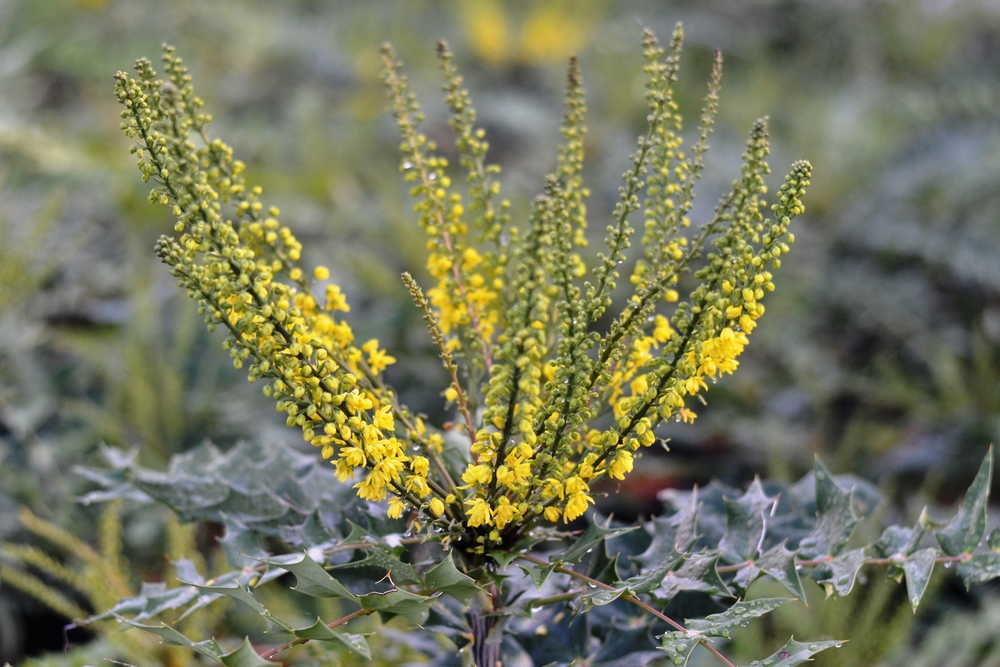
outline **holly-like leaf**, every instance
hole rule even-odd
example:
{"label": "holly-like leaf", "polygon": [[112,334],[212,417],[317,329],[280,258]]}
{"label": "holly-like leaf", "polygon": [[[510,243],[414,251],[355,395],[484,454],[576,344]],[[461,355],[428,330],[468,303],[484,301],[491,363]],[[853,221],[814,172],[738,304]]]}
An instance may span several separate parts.
{"label": "holly-like leaf", "polygon": [[812,577],[826,588],[828,597],[835,591],[841,597],[847,596],[853,588],[859,571],[867,559],[864,548],[859,548],[844,552],[827,563],[817,566],[812,573]]}
{"label": "holly-like leaf", "polygon": [[360,596],[355,599],[365,609],[403,616],[415,624],[419,625],[422,618],[439,596],[425,597],[399,589],[383,593],[372,593]]}
{"label": "holly-like leaf", "polygon": [[305,552],[266,558],[261,558],[256,560],[287,570],[296,576],[297,582],[294,590],[313,597],[343,597],[358,602],[358,597],[353,594],[338,581],[331,576]]}
{"label": "holly-like leaf", "polygon": [[519,557],[519,552],[514,550],[504,551],[495,550],[489,552],[489,556],[493,558],[502,568],[506,568],[508,565]]}
{"label": "holly-like leaf", "polygon": [[745,626],[749,619],[759,617],[786,603],[789,599],[773,598],[763,598],[751,601],[737,602],[724,612],[710,615],[703,619],[686,620],[687,631],[674,631],[665,633],[661,638],[660,649],[667,653],[668,658],[676,665],[685,665],[698,644],[709,638],[721,637],[728,638],[732,629],[739,626]]}
{"label": "holly-like leaf", "polygon": [[824,556],[836,556],[846,545],[860,519],[855,513],[853,498],[853,490],[844,492],[817,457],[813,473],[815,479],[817,523],[809,535],[802,539],[799,546],[802,557],[808,559]]}
{"label": "holly-like leaf", "polygon": [[719,546],[724,552],[727,559],[735,563],[754,559],[760,554],[767,526],[767,520],[775,508],[775,498],[767,497],[758,477],[754,481],[741,498],[724,498],[727,520],[727,527]]}
{"label": "holly-like leaf", "polygon": [[295,636],[304,639],[333,642],[338,643],[362,655],[368,660],[372,660],[371,652],[366,640],[363,635],[338,631],[336,628],[331,628],[324,624],[318,617],[316,622],[311,626],[292,631]]}
{"label": "holly-like leaf", "polygon": [[611,528],[601,525],[594,519],[577,541],[565,550],[549,558],[552,562],[577,563],[603,541],[636,530],[640,526],[635,526],[619,528]]}
{"label": "holly-like leaf", "polygon": [[803,643],[790,639],[783,647],[764,660],[751,662],[751,667],[759,667],[763,665],[770,667],[794,667],[811,660],[812,656],[820,652],[834,647],[839,648],[844,641],[822,641]]}
{"label": "holly-like leaf", "polygon": [[731,592],[719,575],[716,568],[722,553],[717,551],[697,554],[685,559],[679,568],[666,574],[660,587],[651,592],[659,599],[670,600],[682,591],[698,591],[732,597]]}
{"label": "holly-like leaf", "polygon": [[936,548],[927,548],[914,553],[901,564],[905,575],[908,596],[913,610],[915,612],[928,586],[938,552]]}
{"label": "holly-like leaf", "polygon": [[453,561],[453,553],[449,551],[444,560],[426,573],[425,578],[426,587],[430,590],[442,592],[465,604],[478,592],[482,590],[473,579],[459,571]]}
{"label": "holly-like leaf", "polygon": [[387,572],[394,583],[404,585],[418,585],[422,582],[415,569],[409,564],[403,562],[387,549],[377,546],[370,549],[366,558],[339,566],[335,569],[348,569],[370,567]]}
{"label": "holly-like leaf", "polygon": [[972,552],[983,538],[987,523],[987,506],[991,484],[993,460],[993,447],[991,446],[965,496],[957,514],[946,526],[936,532],[936,537],[944,552],[951,557]]}
{"label": "holly-like leaf", "polygon": [[806,596],[801,582],[795,562],[797,552],[788,550],[783,542],[776,545],[763,554],[756,560],[756,566],[779,582],[791,593],[799,599],[805,600]]}
{"label": "holly-like leaf", "polygon": [[518,567],[527,574],[529,575],[536,587],[540,589],[549,576],[554,570],[557,564],[551,563],[549,565],[543,566],[539,566],[531,564],[518,564]]}
{"label": "holly-like leaf", "polygon": [[254,597],[252,593],[238,581],[233,581],[231,585],[222,586],[218,585],[190,584],[196,589],[205,593],[223,595],[233,598],[249,606],[267,621],[269,631],[288,632],[292,630],[291,626],[275,615]]}
{"label": "holly-like leaf", "polygon": [[957,571],[967,588],[987,582],[1000,577],[1000,553],[983,553],[971,555],[968,560],[959,564]]}
{"label": "holly-like leaf", "polygon": [[160,636],[164,644],[186,647],[227,667],[266,667],[280,664],[263,659],[247,640],[236,650],[225,654],[214,639],[196,642],[191,640],[173,628],[162,624],[157,626],[145,625],[122,617],[115,616],[122,622],[133,627],[139,628],[156,635]]}
{"label": "holly-like leaf", "polygon": [[648,571],[630,578],[623,582],[623,586],[638,594],[648,593],[662,584],[665,576],[670,572],[682,561],[683,557],[681,553],[670,553],[660,564]]}

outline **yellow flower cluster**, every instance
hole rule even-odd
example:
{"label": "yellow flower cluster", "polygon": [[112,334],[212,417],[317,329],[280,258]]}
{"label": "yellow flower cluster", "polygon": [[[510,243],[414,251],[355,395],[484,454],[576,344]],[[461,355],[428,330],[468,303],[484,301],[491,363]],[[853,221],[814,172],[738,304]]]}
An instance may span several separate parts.
{"label": "yellow flower cluster", "polygon": [[[403,178],[410,183],[420,224],[428,236],[427,270],[435,282],[425,297],[416,280],[404,273],[404,282],[424,316],[452,382],[443,394],[461,416],[455,433],[466,445],[446,440],[401,406],[379,375],[395,360],[374,339],[358,345],[342,314],[350,311],[345,297],[324,266],[307,273],[300,266],[302,247],[273,208],[263,208],[260,189],[247,186],[228,146],[206,134],[208,122],[180,59],[166,49],[167,82],[159,80],[146,60],[138,62],[138,80],[119,73],[117,87],[126,133],[136,139],[142,176],[157,183],[150,199],[173,207],[179,237],[162,237],[156,251],[199,304],[210,328],[222,324],[230,332],[225,344],[238,367],[248,360],[250,380],[262,379],[280,411],[366,500],[388,502],[388,514],[433,526],[472,552],[512,545],[540,522],[574,522],[594,503],[594,486],[606,478],[623,480],[665,419],[694,420],[688,401],[708,389],[708,382],[736,370],[783,255],[794,240],[787,225],[804,210],[801,202],[811,171],[807,162],[795,162],[766,217],[767,131],[763,119],[752,127],[740,178],[707,223],[688,233],[694,191],[718,104],[722,59],[717,56],[695,145],[684,151],[674,92],[683,33],[678,26],[668,52],[647,31],[645,43],[649,129],[640,140],[595,266],[589,269],[578,251],[586,243],[587,195],[582,179],[586,110],[578,64],[571,61],[559,159],[522,232],[508,225],[508,202],[496,202],[498,168],[485,162],[488,146],[446,45],[438,47],[466,195],[453,185],[451,164],[419,130],[422,116],[391,49],[383,49],[384,78],[401,142]],[[633,292],[616,316],[609,312],[632,234],[629,215],[641,209],[645,218],[644,253],[630,277]],[[697,286],[682,299],[678,277],[693,270]],[[607,414],[611,425],[594,427]]]}
{"label": "yellow flower cluster", "polygon": [[[242,177],[244,165],[232,159],[230,147],[207,136],[208,117],[198,112],[202,102],[194,96],[183,62],[168,48],[164,58],[170,80],[159,80],[147,60],[138,61],[138,80],[118,73],[116,92],[123,107],[123,130],[137,141],[135,148],[144,180],[157,182],[150,199],[173,208],[180,238],[162,237],[156,251],[198,302],[210,328],[221,324],[231,332],[224,344],[239,369],[249,359],[249,380],[265,379],[264,393],[276,399],[278,409],[287,415],[287,425],[301,428],[304,438],[335,464],[340,480],[354,479],[359,470],[363,471],[356,486],[361,497],[378,502],[393,494],[390,514],[400,516],[404,498],[415,508],[431,508],[425,500],[432,492],[428,459],[416,452],[433,445],[422,425],[394,403],[392,391],[379,388],[378,375],[395,360],[374,339],[355,347],[352,329],[336,313],[350,311],[344,295],[336,285],[326,284],[321,301],[314,294],[318,288],[299,266],[302,247],[290,230],[278,222],[279,211],[273,207],[264,212],[260,188],[247,188]],[[330,270],[319,265],[311,273],[316,282],[329,280]],[[397,417],[407,422],[407,437],[402,440],[395,437]],[[238,223],[223,216],[223,204],[231,204]],[[202,140],[197,148],[193,135]]]}

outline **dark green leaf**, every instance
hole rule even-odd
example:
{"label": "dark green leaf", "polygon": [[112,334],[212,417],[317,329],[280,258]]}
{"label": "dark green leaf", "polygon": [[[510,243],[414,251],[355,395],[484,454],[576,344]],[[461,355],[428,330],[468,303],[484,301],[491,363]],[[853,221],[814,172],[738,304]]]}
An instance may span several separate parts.
{"label": "dark green leaf", "polygon": [[813,473],[815,478],[817,523],[813,530],[799,544],[800,552],[803,558],[812,559],[824,556],[836,556],[845,546],[859,521],[854,509],[853,490],[844,492],[817,457]]}
{"label": "dark green leaf", "polygon": [[231,585],[222,586],[214,585],[191,584],[194,588],[207,593],[223,595],[233,598],[249,606],[268,622],[269,632],[279,627],[279,631],[287,632],[292,630],[291,626],[276,616],[253,596],[251,592],[237,581],[233,581]]}
{"label": "dark green leaf", "polygon": [[227,667],[264,667],[270,665],[280,664],[266,660],[259,655],[250,643],[246,638],[244,642],[237,650],[222,656],[221,663]]}
{"label": "dark green leaf", "polygon": [[771,598],[764,598],[750,601],[738,602],[723,612],[700,619],[686,620],[688,632],[676,631],[669,632],[662,635],[660,649],[667,653],[668,658],[676,665],[686,664],[692,652],[702,640],[718,637],[729,638],[731,630],[739,626],[746,626],[749,619],[760,617],[786,603],[789,599]]}
{"label": "dark green leaf", "polygon": [[679,553],[685,553],[690,550],[698,538],[697,529],[697,523],[699,506],[698,501],[698,487],[694,486],[690,494],[688,505],[676,517],[676,529],[673,546]]}
{"label": "dark green leaf", "polygon": [[530,576],[536,587],[540,589],[549,576],[553,571],[556,566],[555,564],[550,564],[544,567],[531,564],[519,564],[518,567]]}
{"label": "dark green leaf", "polygon": [[859,548],[842,553],[828,562],[816,567],[811,576],[826,588],[828,596],[834,591],[841,597],[847,596],[853,588],[859,571],[866,561],[867,557],[863,548]]}
{"label": "dark green leaf", "polygon": [[577,541],[564,551],[554,555],[549,559],[554,562],[577,563],[603,541],[612,537],[618,536],[639,528],[639,526],[635,526],[620,528],[611,528],[599,526],[595,518]]}
{"label": "dark green leaf", "polygon": [[663,634],[660,638],[661,642],[659,648],[666,653],[668,658],[672,664],[680,666],[686,665],[691,655],[695,649],[701,642],[702,638],[700,634],[675,631]]}
{"label": "dark green leaf", "polygon": [[790,601],[786,598],[761,598],[753,600],[737,602],[723,612],[710,615],[702,619],[690,619],[686,621],[688,629],[696,631],[705,636],[712,637],[728,637],[728,632],[738,626],[745,626],[748,619],[762,616]]}
{"label": "dark green leaf", "polygon": [[185,647],[229,667],[263,667],[281,664],[264,660],[253,648],[248,639],[235,651],[224,654],[214,639],[196,642],[191,640],[176,630],[166,625],[152,626],[139,623],[117,616],[119,620],[129,625],[160,636],[165,644]]}
{"label": "dark green leaf", "polygon": [[506,568],[508,565],[519,557],[519,552],[513,550],[509,551],[493,551],[489,552],[489,556],[493,558],[502,568]]}
{"label": "dark green leaf", "polygon": [[318,618],[313,625],[306,628],[292,630],[296,637],[312,640],[333,642],[338,643],[362,655],[368,660],[372,660],[371,651],[364,636],[359,634],[341,632],[334,628],[329,627]]}
{"label": "dark green leaf", "polygon": [[297,584],[294,590],[315,597],[344,597],[358,602],[358,597],[345,588],[341,583],[332,577],[306,553],[300,554],[290,554],[269,558],[257,559],[262,562],[285,569],[296,576]]}
{"label": "dark green leaf", "polygon": [[725,505],[727,520],[727,527],[719,546],[731,562],[742,562],[756,558],[760,552],[766,531],[767,519],[774,509],[776,500],[767,496],[758,478],[756,478],[741,498],[725,498]]}
{"label": "dark green leaf", "polygon": [[756,562],[756,566],[779,582],[791,593],[799,599],[805,600],[806,596],[796,567],[795,560],[797,552],[788,550],[785,546],[785,541],[780,544],[776,545],[763,554]]}
{"label": "dark green leaf", "polygon": [[648,571],[627,579],[623,585],[638,594],[643,594],[648,593],[662,584],[664,577],[680,563],[684,555],[675,552],[667,556],[660,564]]}
{"label": "dark green leaf", "polygon": [[383,593],[375,593],[359,596],[357,600],[365,610],[373,610],[391,614],[403,616],[415,624],[419,624],[422,617],[435,602],[438,596],[425,597],[402,590],[396,590]]}
{"label": "dark green leaf", "polygon": [[790,639],[784,646],[767,658],[761,661],[755,661],[751,663],[751,667],[759,667],[763,665],[770,667],[794,667],[810,660],[813,655],[830,648],[839,648],[844,641],[822,641],[803,643]]}
{"label": "dark green leaf", "polygon": [[668,600],[674,598],[680,591],[698,591],[731,597],[732,593],[718,574],[716,568],[722,552],[704,552],[685,559],[679,568],[666,574],[660,587],[651,592],[658,598]]}
{"label": "dark green leaf", "polygon": [[961,562],[956,570],[967,588],[990,581],[1000,576],[1000,553],[992,553],[973,554],[968,561]]}
{"label": "dark green leaf", "polygon": [[906,579],[907,592],[912,607],[915,612],[927,588],[935,563],[938,552],[936,548],[927,548],[914,553],[905,560],[902,564]]}
{"label": "dark green leaf", "polygon": [[426,573],[425,578],[426,587],[430,590],[442,592],[465,604],[478,592],[482,590],[473,579],[459,571],[453,561],[453,553],[449,551],[444,560]]}
{"label": "dark green leaf", "polygon": [[412,566],[403,562],[390,551],[381,547],[375,547],[370,549],[366,558],[338,567],[344,568],[371,567],[389,573],[390,577],[395,584],[406,585],[419,585],[421,581],[419,576]]}
{"label": "dark green leaf", "polygon": [[944,552],[951,557],[972,552],[983,538],[987,523],[987,507],[992,476],[993,450],[991,446],[964,498],[957,515],[941,530],[936,531],[936,537]]}

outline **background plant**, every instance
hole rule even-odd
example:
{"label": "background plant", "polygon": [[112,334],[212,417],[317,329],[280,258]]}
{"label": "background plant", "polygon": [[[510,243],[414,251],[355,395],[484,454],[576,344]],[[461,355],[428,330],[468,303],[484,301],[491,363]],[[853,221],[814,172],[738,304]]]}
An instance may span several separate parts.
{"label": "background plant", "polygon": [[[2,493],[4,531],[16,528],[16,502],[29,503],[35,512],[91,536],[94,513],[74,507],[65,496],[81,488],[67,470],[102,439],[127,448],[142,441],[129,402],[150,407],[166,373],[178,378],[189,423],[170,447],[189,448],[207,434],[224,447],[247,432],[288,439],[252,386],[242,383],[147,253],[165,223],[133,183],[108,106],[107,73],[166,38],[183,48],[222,123],[225,132],[316,255],[328,262],[354,307],[348,317],[363,340],[377,334],[400,360],[387,370],[408,404],[443,422],[436,393],[447,383],[408,299],[398,288],[398,273],[406,268],[425,284],[420,261],[371,242],[387,234],[420,235],[403,211],[405,193],[384,177],[397,144],[387,123],[372,123],[383,107],[372,45],[389,36],[416,62],[410,69],[418,92],[436,85],[429,42],[448,35],[475,90],[496,92],[481,109],[515,209],[534,192],[554,148],[561,63],[575,49],[586,65],[592,110],[588,146],[593,211],[610,210],[621,167],[645,116],[634,58],[635,15],[664,34],[670,27],[640,1],[610,12],[600,3],[565,8],[477,5],[483,12],[433,2],[403,11],[378,4],[242,6],[238,22],[228,18],[233,5],[194,8],[137,2],[42,2],[3,5],[3,195],[0,199],[15,254],[23,248],[42,202],[51,201],[49,235],[26,269],[45,278],[5,314]],[[665,485],[689,486],[716,474],[738,486],[758,470],[792,480],[809,467],[817,448],[835,471],[858,468],[885,487],[892,502],[882,510],[896,522],[959,495],[995,430],[996,360],[990,315],[996,290],[981,270],[994,245],[990,179],[994,13],[989,8],[960,5],[932,10],[902,2],[857,7],[713,2],[676,6],[688,25],[690,65],[678,83],[682,112],[695,117],[715,45],[727,50],[727,86],[705,180],[709,190],[726,188],[745,126],[768,111],[779,150],[811,157],[824,176],[813,183],[810,208],[760,334],[744,354],[741,373],[718,385],[699,422],[671,431],[673,456],[647,457],[629,485],[596,501],[619,516],[658,509],[653,493]],[[151,513],[128,514],[126,552],[145,573],[163,568]],[[969,608],[990,590],[969,598],[945,583],[942,602],[922,605],[920,628],[939,617],[939,604]],[[11,587],[2,587],[3,649],[12,649],[9,619],[32,609]],[[544,38],[545,53],[525,41],[546,23],[570,27],[575,44]],[[190,356],[149,371],[164,344],[186,341]],[[427,132],[443,144],[446,115],[431,105]],[[857,640],[817,660],[850,664]],[[955,238],[970,238],[976,253],[953,254]],[[143,463],[155,466],[154,448],[142,447]],[[61,647],[61,621],[53,620],[54,647]],[[894,491],[925,483],[920,496]],[[776,640],[807,632],[790,626]],[[128,348],[131,370],[118,360]],[[501,46],[487,59],[485,44]],[[811,600],[810,612],[828,606]]]}
{"label": "background plant", "polygon": [[[830,594],[847,595],[862,564],[888,564],[891,577],[905,574],[911,605],[918,606],[935,562],[960,563],[966,585],[991,580],[999,567],[992,554],[973,555],[985,533],[992,450],[955,518],[935,534],[940,546],[917,550],[930,522],[924,515],[914,530],[893,526],[869,549],[843,551],[865,509],[817,463],[810,492],[767,495],[757,481],[737,502],[720,494],[727,526],[719,535],[699,531],[697,492],[675,520],[670,540],[634,557],[647,568],[623,578],[601,543],[628,530],[593,525],[553,561],[530,553],[532,546],[564,537],[533,522],[573,521],[588,510],[590,482],[605,475],[621,479],[632,469],[634,450],[653,444],[660,420],[694,421],[683,397],[697,395],[716,374],[730,373],[764,309],[760,302],[793,237],[787,230],[810,176],[808,163],[795,163],[765,220],[766,124],[754,123],[740,179],[695,236],[682,236],[718,102],[721,60],[717,54],[698,141],[688,155],[682,149],[673,95],[682,38],[678,25],[667,58],[650,31],[644,35],[650,130],[639,140],[592,282],[574,283],[588,272],[572,245],[584,243],[586,190],[580,184],[584,108],[578,67],[571,61],[559,170],[548,181],[523,235],[504,229],[506,203],[495,210],[483,136],[446,46],[438,48],[459,146],[481,242],[497,244],[484,255],[467,242],[461,194],[448,194],[447,162],[417,128],[422,118],[391,51],[384,48],[385,80],[403,142],[403,171],[430,242],[429,271],[440,280],[429,302],[407,273],[403,279],[424,315],[453,383],[445,395],[457,402],[470,441],[469,456],[432,433],[380,381],[380,372],[394,360],[373,340],[355,348],[352,331],[332,314],[350,309],[334,284],[319,302],[298,263],[302,246],[242,178],[244,166],[221,141],[211,138],[183,62],[165,46],[167,81],[159,80],[147,59],[137,62],[138,79],[116,75],[125,133],[135,140],[143,180],[156,182],[149,201],[173,207],[179,239],[161,236],[156,252],[199,305],[210,330],[221,324],[231,333],[224,344],[238,369],[250,358],[250,379],[267,378],[264,390],[326,460],[333,457],[341,483],[363,469],[356,495],[369,502],[389,499],[388,517],[396,520],[407,510],[409,543],[441,543],[443,552],[422,572],[400,559],[367,557],[392,588],[355,593],[323,569],[309,549],[283,557],[254,557],[265,569],[244,568],[234,587],[192,583],[176,592],[175,608],[189,604],[202,592],[240,598],[293,640],[262,654],[265,659],[313,639],[333,641],[368,654],[363,636],[341,632],[340,625],[379,611],[422,622],[444,592],[462,605],[470,661],[481,666],[516,659],[516,649],[504,649],[505,625],[520,610],[500,569],[522,559],[545,569],[521,567],[539,589],[554,570],[596,586],[536,599],[527,606],[569,605],[575,614],[620,600],[634,604],[675,629],[655,636],[674,664],[684,664],[699,645],[731,664],[709,640],[778,607],[784,599],[741,601],[684,627],[659,610],[685,589],[729,597],[766,573],[804,598],[797,570],[805,565]],[[288,571],[297,576],[297,589],[323,597],[344,597],[361,607],[338,620],[295,629],[255,600],[249,588]],[[607,311],[631,233],[627,215],[640,208],[644,192],[646,261],[637,264],[631,280],[637,290],[603,336],[586,330]],[[225,664],[254,664],[262,659],[248,643],[225,655],[214,641],[195,643],[169,626],[148,626],[118,614],[149,608],[149,600],[126,601],[108,613]],[[694,276],[701,281],[668,319],[655,313],[658,301],[678,301],[675,286],[710,238],[716,249]],[[205,493],[210,507],[228,501],[220,483],[174,480],[169,488],[183,505]],[[765,662],[795,665],[838,643],[789,641]],[[299,526],[274,493],[259,500]],[[370,543],[353,531],[329,553]],[[586,421],[607,411],[613,424],[601,433]],[[566,567],[601,555],[582,572]],[[232,223],[222,205],[230,203],[241,223]],[[313,277],[326,281],[330,271],[317,266]],[[660,358],[649,353],[660,342],[666,349]]]}

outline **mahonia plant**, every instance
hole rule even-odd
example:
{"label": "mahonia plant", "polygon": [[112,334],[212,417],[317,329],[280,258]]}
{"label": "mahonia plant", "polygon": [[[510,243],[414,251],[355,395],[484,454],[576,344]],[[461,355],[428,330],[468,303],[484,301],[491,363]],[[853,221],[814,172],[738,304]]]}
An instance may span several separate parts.
{"label": "mahonia plant", "polygon": [[[624,480],[665,421],[692,422],[710,382],[735,371],[794,236],[789,230],[812,174],[808,161],[795,162],[774,197],[767,197],[767,121],[760,118],[751,129],[739,176],[706,222],[692,227],[690,214],[718,104],[723,59],[717,51],[694,145],[685,149],[675,94],[683,33],[679,24],[666,50],[648,30],[643,36],[649,127],[639,139],[595,263],[584,261],[589,191],[583,183],[586,109],[579,63],[571,59],[557,164],[521,227],[513,224],[473,106],[445,43],[437,49],[464,186],[453,181],[454,168],[419,128],[424,118],[391,47],[382,49],[383,78],[401,142],[401,168],[428,244],[427,270],[435,281],[425,292],[408,273],[402,281],[422,313],[451,381],[443,395],[460,416],[453,434],[437,431],[403,405],[382,374],[395,359],[374,340],[358,342],[343,316],[350,308],[326,267],[302,268],[302,245],[244,177],[245,166],[214,136],[186,68],[171,47],[164,47],[165,79],[144,59],[137,61],[137,78],[118,72],[115,89],[144,181],[155,183],[149,200],[172,208],[177,236],[162,236],[155,250],[200,308],[209,329],[225,328],[227,351],[316,449],[338,481],[351,484],[359,501],[384,503],[385,520],[406,525],[403,538],[370,517],[335,528],[283,498],[302,480],[283,472],[282,495],[265,487],[251,503],[243,486],[183,466],[168,480],[133,471],[120,473],[141,492],[183,509],[184,517],[226,520],[228,542],[247,546],[230,560],[242,568],[224,579],[187,583],[183,600],[236,596],[294,639],[259,656],[247,645],[233,653],[188,640],[171,628],[129,621],[226,664],[260,664],[289,647],[313,640],[332,641],[369,656],[365,638],[336,628],[376,611],[432,624],[479,667],[492,667],[523,652],[535,655],[548,627],[536,618],[529,632],[518,624],[536,608],[568,606],[575,620],[597,605],[636,605],[648,616],[634,624],[678,665],[701,644],[732,665],[709,641],[786,600],[725,601],[766,573],[803,598],[797,567],[812,566],[814,577],[844,595],[858,570],[872,559],[865,549],[852,550],[847,564],[838,560],[859,520],[855,498],[818,465],[812,478],[816,493],[788,510],[813,532],[785,535],[762,517],[777,512],[778,500],[757,483],[747,492],[718,495],[726,531],[714,536],[698,522],[698,495],[650,530],[628,566],[607,552],[630,529],[592,523],[581,536],[565,531],[594,504],[594,487],[604,479]],[[361,608],[339,620],[296,629],[259,604],[250,589],[289,571],[304,594],[342,598]],[[927,525],[886,543],[910,582],[909,555],[924,565],[973,553],[963,527],[947,555],[915,551]],[[663,611],[680,590],[703,592],[721,612],[681,626]],[[391,588],[353,588],[325,570],[362,566],[388,572]],[[834,642],[791,643],[762,664],[783,667],[800,663]],[[615,303],[638,217],[642,217],[641,252],[628,279],[628,295]],[[538,588],[558,579],[558,592],[535,599],[509,580],[514,561]],[[293,551],[273,557],[243,534],[280,536]],[[413,563],[410,545],[434,545],[438,557]],[[542,542],[571,541],[566,550],[548,556],[532,552]],[[610,661],[616,629],[595,630]],[[177,497],[178,489],[203,488],[199,502]],[[691,273],[693,288],[682,296],[680,277]],[[985,528],[985,505],[971,510]],[[368,552],[360,562],[333,557]],[[556,628],[566,616],[559,611],[548,624]],[[138,606],[112,608],[119,618]]]}

